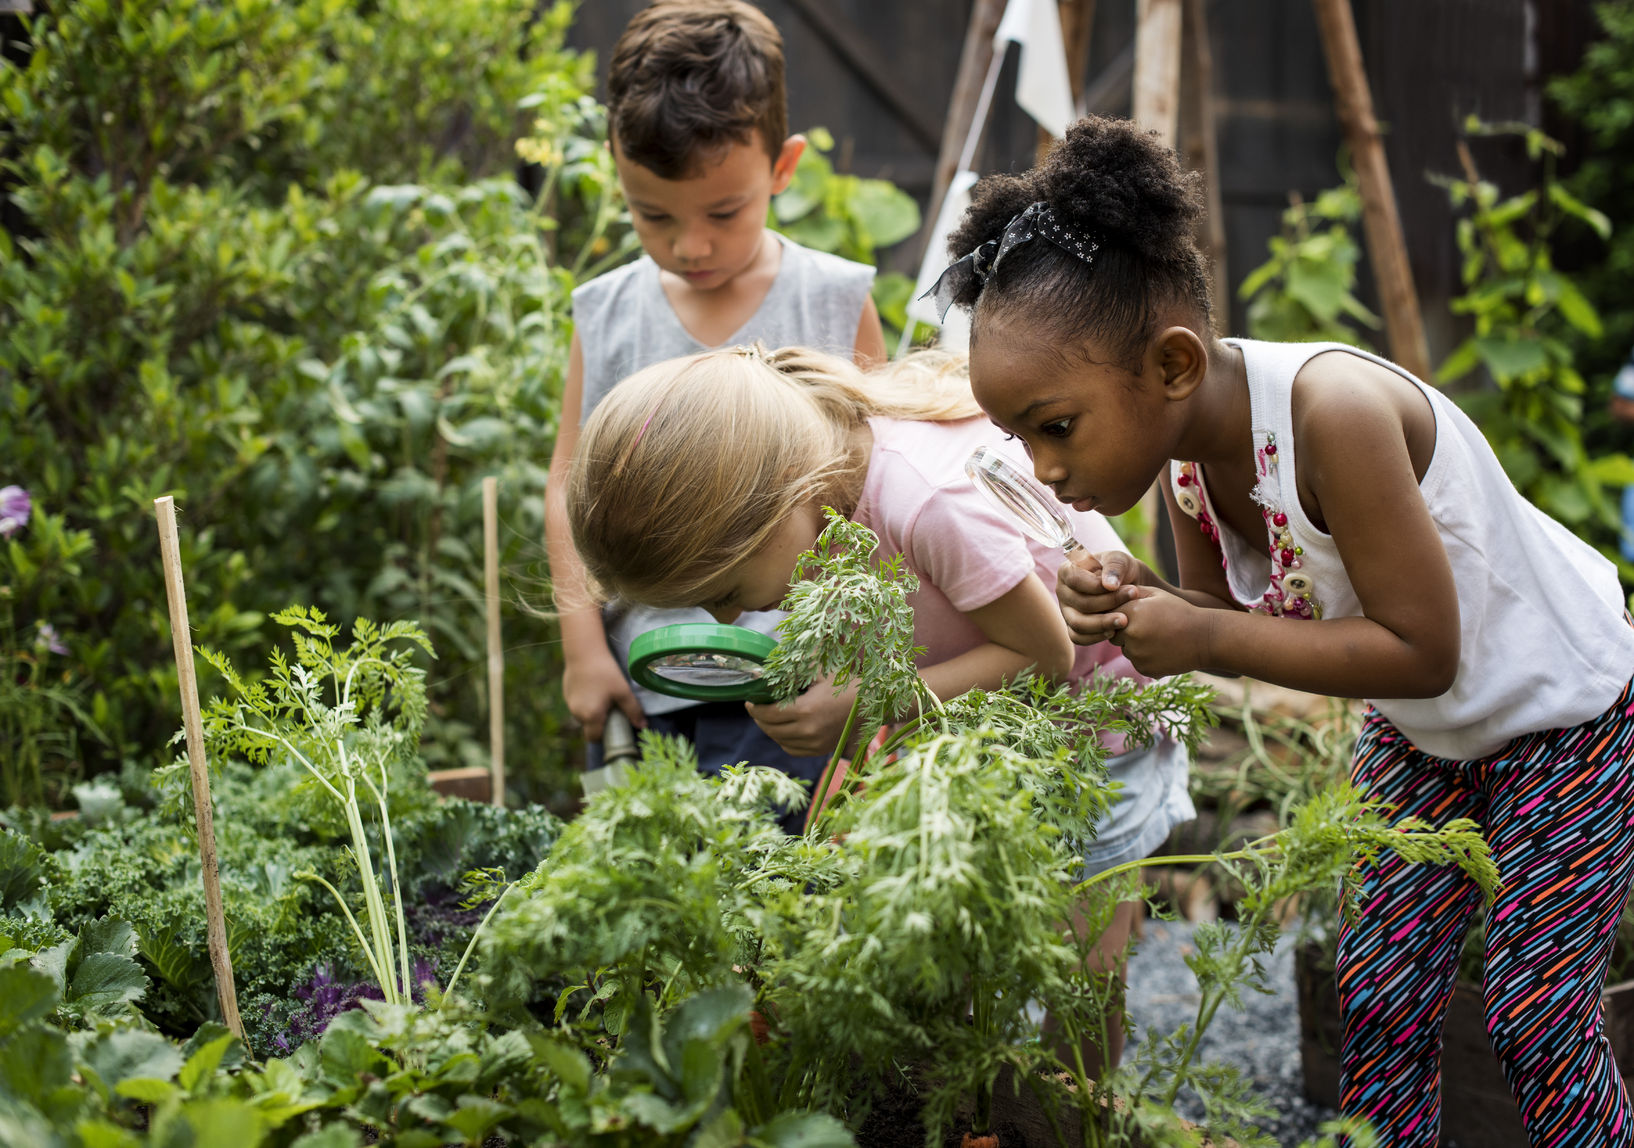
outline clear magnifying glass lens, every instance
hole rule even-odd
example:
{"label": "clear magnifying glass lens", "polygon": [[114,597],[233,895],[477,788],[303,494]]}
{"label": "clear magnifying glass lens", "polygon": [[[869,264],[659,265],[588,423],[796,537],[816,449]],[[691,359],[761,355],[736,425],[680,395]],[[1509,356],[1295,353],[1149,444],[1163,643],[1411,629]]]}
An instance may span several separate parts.
{"label": "clear magnifying glass lens", "polygon": [[702,652],[687,652],[663,656],[648,663],[648,668],[654,673],[669,680],[694,686],[721,687],[739,685],[757,680],[763,675],[764,666],[750,659],[728,654],[714,654]]}
{"label": "clear magnifying glass lens", "polygon": [[1068,549],[1077,546],[1070,524],[1057,501],[1043,493],[1032,479],[991,447],[985,446],[976,449],[965,463],[966,474],[991,503],[1011,515],[1028,535],[1050,546]]}

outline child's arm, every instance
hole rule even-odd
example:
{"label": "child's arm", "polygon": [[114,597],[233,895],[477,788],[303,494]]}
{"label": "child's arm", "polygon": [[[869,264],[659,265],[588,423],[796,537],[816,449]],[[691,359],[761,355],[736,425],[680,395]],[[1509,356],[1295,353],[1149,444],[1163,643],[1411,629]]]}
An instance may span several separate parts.
{"label": "child's arm", "polygon": [[1294,406],[1300,478],[1334,541],[1363,611],[1362,616],[1304,622],[1235,610],[1207,609],[1194,590],[1177,594],[1156,585],[1120,592],[1131,597],[1110,616],[1117,631],[1113,639],[1141,672],[1158,675],[1193,669],[1223,670],[1310,691],[1348,697],[1430,697],[1445,692],[1457,675],[1460,652],[1459,604],[1450,564],[1422,496],[1407,443],[1396,378],[1385,369],[1350,357],[1342,366],[1324,362],[1315,358],[1296,381]]}
{"label": "child's arm", "polygon": [[566,482],[579,435],[583,390],[583,352],[576,332],[571,341],[559,426],[551,460],[545,496],[546,544],[562,635],[564,660],[563,695],[571,715],[583,725],[585,737],[592,742],[601,740],[605,715],[616,704],[638,729],[646,726],[645,718],[608,645],[598,601],[588,592],[584,568],[574,548],[566,507]]}
{"label": "child's arm", "polygon": [[[1073,649],[1052,596],[1036,574],[1029,573],[1017,586],[986,605],[964,612],[989,640],[961,654],[921,670],[921,678],[938,698],[948,699],[974,688],[994,689],[1030,670],[1056,679],[1065,678],[1073,662]],[[751,717],[788,753],[805,756],[831,753],[838,741],[855,696],[855,686],[837,692],[821,682],[788,704],[746,705]],[[898,721],[914,715],[892,715]]]}
{"label": "child's arm", "polygon": [[888,360],[881,321],[874,301],[870,295],[865,298],[854,342],[854,363],[864,371],[883,364]]}

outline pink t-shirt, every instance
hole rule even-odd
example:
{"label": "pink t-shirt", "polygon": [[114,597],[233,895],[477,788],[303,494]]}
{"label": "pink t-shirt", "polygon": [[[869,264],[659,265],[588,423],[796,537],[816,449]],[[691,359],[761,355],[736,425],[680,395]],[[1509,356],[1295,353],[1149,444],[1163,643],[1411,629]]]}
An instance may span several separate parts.
{"label": "pink t-shirt", "polygon": [[[1019,442],[1010,440],[983,416],[955,422],[933,422],[871,417],[874,443],[863,491],[853,519],[878,534],[882,554],[900,553],[920,581],[920,589],[907,599],[915,610],[915,642],[926,650],[919,660],[920,666],[943,662],[988,641],[966,612],[990,604],[1019,584],[1028,573],[1036,573],[1053,595],[1062,551],[1029,538],[1008,515],[990,506],[963,471],[964,462],[977,446],[995,447],[1030,475],[1032,468]],[[1106,642],[1076,647],[1070,679],[1082,682],[1098,672],[1146,682],[1117,647]],[[1078,512],[1063,506],[1077,540],[1091,552],[1125,549],[1110,524],[1097,512]]]}

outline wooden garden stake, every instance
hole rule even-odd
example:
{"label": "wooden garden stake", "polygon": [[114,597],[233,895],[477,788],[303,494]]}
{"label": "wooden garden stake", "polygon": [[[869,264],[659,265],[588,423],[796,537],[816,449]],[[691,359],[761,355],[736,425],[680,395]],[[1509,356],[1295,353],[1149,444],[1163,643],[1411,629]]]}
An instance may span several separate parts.
{"label": "wooden garden stake", "polygon": [[1423,380],[1431,377],[1429,355],[1390,175],[1359,46],[1350,0],[1313,0],[1337,109],[1359,180],[1366,243],[1380,297],[1392,359]]}
{"label": "wooden garden stake", "polygon": [[488,679],[489,683],[491,763],[491,802],[502,808],[506,802],[503,715],[503,654],[500,621],[497,479],[490,476],[483,479],[483,496]]}
{"label": "wooden garden stake", "polygon": [[245,1036],[237,1005],[235,981],[228,948],[219,878],[210,789],[180,556],[178,532],[172,496],[155,499],[175,659],[177,664],[200,853],[207,917],[207,941],[223,1020],[230,1031],[242,1041]]}

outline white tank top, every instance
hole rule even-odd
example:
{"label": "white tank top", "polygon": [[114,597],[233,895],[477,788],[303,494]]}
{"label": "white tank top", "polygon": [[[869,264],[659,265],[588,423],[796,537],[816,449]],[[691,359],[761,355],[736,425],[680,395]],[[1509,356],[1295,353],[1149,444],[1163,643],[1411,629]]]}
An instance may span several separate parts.
{"label": "white tank top", "polygon": [[[1250,610],[1311,620],[1364,615],[1332,538],[1311,524],[1298,501],[1290,396],[1295,376],[1311,357],[1329,351],[1344,351],[1380,364],[1413,382],[1430,402],[1436,425],[1435,451],[1419,487],[1449,559],[1458,594],[1461,646],[1458,674],[1449,690],[1434,698],[1375,698],[1370,701],[1420,749],[1434,756],[1462,760],[1488,756],[1514,737],[1539,730],[1575,726],[1604,712],[1634,675],[1634,631],[1624,620],[1624,599],[1614,564],[1524,499],[1509,480],[1480,430],[1452,401],[1395,364],[1341,344],[1230,341],[1245,356],[1258,480],[1254,494],[1266,522],[1267,534],[1248,540],[1220,524],[1200,466],[1172,461],[1171,473],[1178,504],[1219,547],[1232,597]],[[1412,593],[1412,571],[1403,571],[1403,593]]]}

